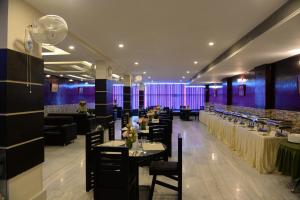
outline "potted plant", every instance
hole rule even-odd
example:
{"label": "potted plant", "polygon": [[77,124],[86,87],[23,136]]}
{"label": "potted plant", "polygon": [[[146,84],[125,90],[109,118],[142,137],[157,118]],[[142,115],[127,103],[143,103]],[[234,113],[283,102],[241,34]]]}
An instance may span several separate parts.
{"label": "potted plant", "polygon": [[146,130],[147,122],[148,122],[146,118],[143,117],[139,119],[139,123],[141,131],[142,130]]}

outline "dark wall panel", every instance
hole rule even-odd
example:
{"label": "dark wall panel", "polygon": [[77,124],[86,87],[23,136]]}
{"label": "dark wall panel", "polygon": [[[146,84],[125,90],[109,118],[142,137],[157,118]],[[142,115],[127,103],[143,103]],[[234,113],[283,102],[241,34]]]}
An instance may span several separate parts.
{"label": "dark wall panel", "polygon": [[32,91],[30,94],[28,87],[24,84],[7,83],[3,82],[5,83],[0,83],[0,97],[2,97],[0,100],[0,113],[8,113],[21,112],[30,111],[43,110],[44,103],[43,100],[43,87],[38,85],[32,85]]}
{"label": "dark wall panel", "polygon": [[44,115],[43,111],[38,113],[26,114],[19,115],[5,116],[0,116],[0,146],[9,146],[13,145],[33,139],[39,137],[43,137],[42,130],[44,122]]}
{"label": "dark wall panel", "polygon": [[300,60],[300,56],[298,55],[275,63],[273,65],[275,68],[275,108],[278,109],[289,110],[300,111],[300,96],[298,92],[298,87],[297,80],[298,82],[298,77],[300,74],[300,66],[299,62]]}
{"label": "dark wall panel", "polygon": [[9,179],[43,162],[44,160],[44,142],[43,138],[38,140],[34,141],[6,150],[6,178]]}

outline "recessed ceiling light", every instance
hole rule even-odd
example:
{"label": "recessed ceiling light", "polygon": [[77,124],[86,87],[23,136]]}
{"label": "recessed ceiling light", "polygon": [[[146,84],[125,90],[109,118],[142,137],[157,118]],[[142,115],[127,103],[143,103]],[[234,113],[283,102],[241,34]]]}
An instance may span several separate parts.
{"label": "recessed ceiling light", "polygon": [[143,74],[146,74],[148,72],[144,71]]}
{"label": "recessed ceiling light", "polygon": [[76,48],[72,45],[70,45],[69,48],[70,50],[74,50]]}
{"label": "recessed ceiling light", "polygon": [[185,76],[182,76],[182,79],[185,79]]}
{"label": "recessed ceiling light", "polygon": [[210,46],[214,46],[214,42],[209,42],[208,45]]}
{"label": "recessed ceiling light", "polygon": [[46,75],[47,78],[50,78],[52,76],[50,75]]}
{"label": "recessed ceiling light", "polygon": [[61,74],[58,76],[63,77],[63,75]]}
{"label": "recessed ceiling light", "polygon": [[118,45],[119,48],[124,48],[124,44],[121,43],[119,44]]}
{"label": "recessed ceiling light", "polygon": [[198,65],[198,61],[194,61],[195,66],[197,63]]}
{"label": "recessed ceiling light", "polygon": [[151,76],[148,76],[148,79],[151,79]]}
{"label": "recessed ceiling light", "polygon": [[73,82],[73,79],[69,79],[69,82]]}
{"label": "recessed ceiling light", "polygon": [[139,63],[137,62],[133,63],[136,65],[139,65]]}
{"label": "recessed ceiling light", "polygon": [[188,70],[185,72],[188,74],[190,74],[190,71]]}

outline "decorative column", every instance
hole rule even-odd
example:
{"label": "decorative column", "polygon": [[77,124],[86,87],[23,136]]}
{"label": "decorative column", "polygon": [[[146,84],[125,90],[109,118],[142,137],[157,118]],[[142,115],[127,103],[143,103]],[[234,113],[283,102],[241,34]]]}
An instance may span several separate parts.
{"label": "decorative column", "polygon": [[140,85],[139,92],[139,108],[142,109],[145,107],[144,102],[144,94],[145,94],[144,90],[144,86],[142,85]]}
{"label": "decorative column", "polygon": [[129,113],[130,117],[131,115],[131,75],[124,75],[123,84],[124,82],[123,93],[123,97],[124,95],[123,100],[124,104],[123,108],[124,110],[124,114]]}
{"label": "decorative column", "polygon": [[[113,110],[113,82],[111,79],[112,74],[112,70],[110,66],[104,61],[97,61],[96,64],[96,75],[95,86],[96,90],[95,99],[95,111],[97,123],[103,126],[107,131],[109,130],[109,139],[114,137],[114,131]],[[108,138],[105,138],[106,141]]]}
{"label": "decorative column", "polygon": [[46,199],[46,193],[43,189],[43,181],[42,164],[44,160],[44,141],[42,132],[44,120],[44,105],[43,96],[44,70],[43,61],[41,58],[41,49],[38,44],[34,43],[34,51],[30,54],[25,52],[23,43],[24,37],[24,29],[36,19],[40,16],[36,10],[23,1],[13,0],[0,0],[0,25],[1,23],[0,38],[0,117],[0,199],[10,199],[14,200],[33,199]]}

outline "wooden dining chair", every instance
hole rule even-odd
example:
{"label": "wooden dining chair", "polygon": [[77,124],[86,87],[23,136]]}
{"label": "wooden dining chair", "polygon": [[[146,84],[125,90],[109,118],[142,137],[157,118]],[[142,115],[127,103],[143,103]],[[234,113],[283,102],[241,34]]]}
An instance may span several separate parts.
{"label": "wooden dining chair", "polygon": [[107,199],[114,200],[121,200],[119,199],[127,200],[131,200],[138,199],[138,192],[137,169],[133,169],[130,167],[129,152],[127,147],[105,147],[99,146],[95,148],[96,154],[95,184],[94,191],[94,200],[103,200]]}
{"label": "wooden dining chair", "polygon": [[[178,200],[182,200],[182,138],[180,134],[178,136],[178,160],[177,162],[173,162],[169,161],[168,162],[164,161],[152,161],[149,168],[149,174],[154,176],[153,177],[149,196],[149,200],[152,200],[155,186],[155,184],[157,184],[170,189],[174,190],[178,192]],[[177,181],[177,186],[176,186],[157,180],[157,176],[164,176],[174,180]]]}

